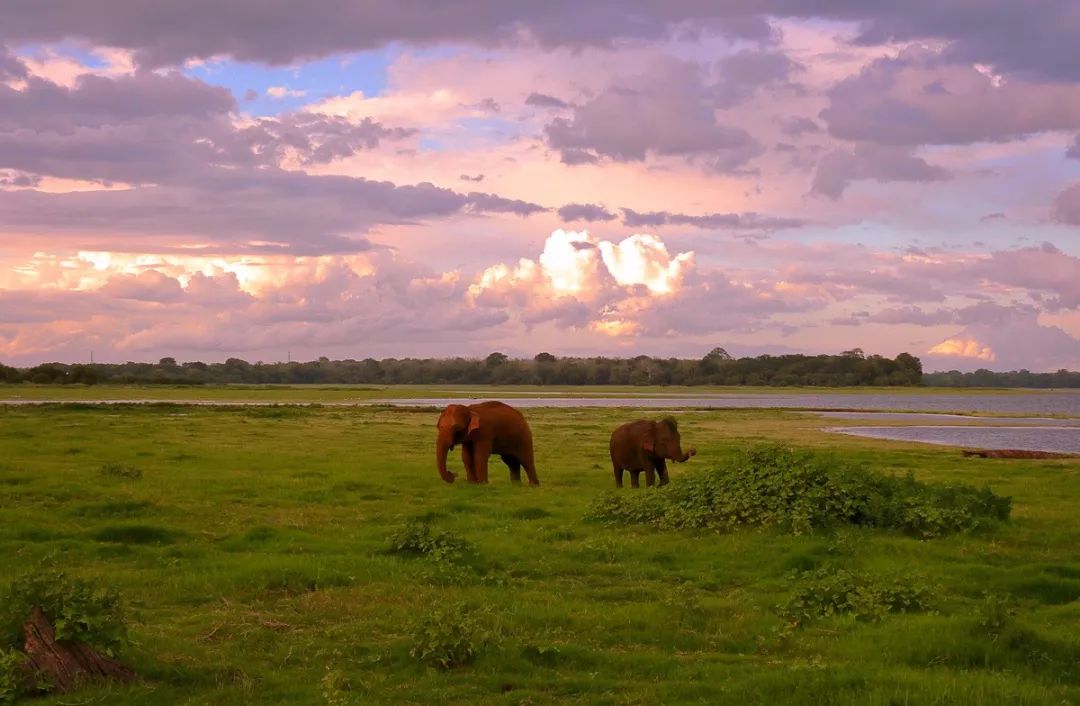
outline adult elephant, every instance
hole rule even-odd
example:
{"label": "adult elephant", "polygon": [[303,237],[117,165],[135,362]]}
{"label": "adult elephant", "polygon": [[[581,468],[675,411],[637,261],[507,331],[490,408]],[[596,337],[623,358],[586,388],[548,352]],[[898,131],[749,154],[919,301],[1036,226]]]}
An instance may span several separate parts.
{"label": "adult elephant", "polygon": [[535,467],[531,429],[521,412],[497,400],[469,405],[453,404],[447,406],[438,420],[438,432],[436,444],[436,458],[439,475],[448,483],[452,483],[456,476],[447,470],[447,454],[455,446],[461,443],[463,463],[469,483],[488,483],[488,458],[496,453],[509,468],[511,480],[515,483],[521,483],[521,468],[525,469],[530,485],[539,486]]}
{"label": "adult elephant", "polygon": [[631,487],[638,488],[640,472],[645,471],[647,486],[654,486],[656,474],[660,479],[660,485],[666,485],[669,481],[665,460],[684,462],[697,453],[693,446],[684,453],[681,447],[681,438],[676,421],[672,418],[666,418],[659,421],[639,420],[625,424],[615,429],[610,438],[610,454],[617,487],[623,487],[623,470],[630,471]]}

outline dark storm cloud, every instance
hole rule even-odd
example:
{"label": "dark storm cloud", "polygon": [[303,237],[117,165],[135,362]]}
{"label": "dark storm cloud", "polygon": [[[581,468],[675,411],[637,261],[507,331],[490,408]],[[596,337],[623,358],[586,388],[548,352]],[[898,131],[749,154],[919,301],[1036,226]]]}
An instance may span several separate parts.
{"label": "dark storm cloud", "polygon": [[634,77],[607,89],[591,100],[575,107],[571,118],[556,118],[545,127],[548,145],[561,151],[564,163],[572,164],[604,157],[624,162],[645,160],[647,154],[697,157],[719,172],[734,171],[762,152],[764,148],[744,129],[719,124],[714,114],[715,100],[712,89],[703,82],[699,66],[669,59],[658,62],[647,75]]}
{"label": "dark storm cloud", "polygon": [[811,192],[837,200],[852,182],[862,180],[872,180],[880,182],[894,182],[898,181],[917,182],[940,181],[950,178],[949,171],[930,164],[913,154],[907,148],[866,144],[859,144],[851,151],[837,150],[826,155],[819,161],[814,175]]}
{"label": "dark storm cloud", "polygon": [[806,223],[798,219],[768,216],[755,213],[716,213],[701,215],[690,215],[664,211],[638,212],[628,208],[623,208],[623,223],[630,227],[656,227],[664,225],[680,226],[685,225],[708,229],[737,230],[773,230],[802,227]]}
{"label": "dark storm cloud", "polygon": [[558,209],[558,216],[564,221],[585,221],[590,222],[614,220],[617,216],[609,211],[601,205],[591,204],[574,204],[568,204]]}

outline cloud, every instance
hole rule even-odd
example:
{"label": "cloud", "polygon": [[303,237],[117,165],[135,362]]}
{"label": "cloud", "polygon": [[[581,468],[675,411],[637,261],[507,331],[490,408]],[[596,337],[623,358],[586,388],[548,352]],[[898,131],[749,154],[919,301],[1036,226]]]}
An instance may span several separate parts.
{"label": "cloud", "polygon": [[1069,186],[1057,196],[1054,206],[1054,216],[1057,221],[1071,225],[1080,225],[1080,182]]}
{"label": "cloud", "polygon": [[561,220],[566,221],[587,221],[589,222],[614,220],[617,216],[602,206],[593,204],[568,204],[558,209],[558,214]]}
{"label": "cloud", "polygon": [[696,65],[670,59],[659,62],[648,73],[609,87],[593,99],[575,107],[571,118],[555,118],[544,128],[548,144],[561,152],[563,163],[573,164],[605,157],[618,162],[644,161],[648,154],[700,158],[716,171],[732,172],[763,152],[763,147],[743,128],[722,125],[717,122],[713,111],[716,98],[703,82],[700,70]]}
{"label": "cloud", "polygon": [[556,97],[540,93],[534,92],[529,94],[525,101],[525,105],[544,108],[567,108],[571,106],[568,103]]}
{"label": "cloud", "polygon": [[934,354],[967,358],[973,358],[983,361],[994,361],[996,356],[993,350],[988,346],[983,345],[973,338],[964,336],[959,336],[944,340],[929,349],[929,353]]}
{"label": "cloud", "polygon": [[283,86],[272,86],[266,89],[266,94],[271,98],[275,99],[294,98],[306,96],[306,91],[302,90],[296,90]]}
{"label": "cloud", "polygon": [[[482,193],[464,194],[423,182],[404,186],[357,177],[311,174],[285,167],[323,165],[379,146],[383,140],[402,140],[414,134],[410,129],[388,128],[369,118],[354,121],[335,116],[297,112],[236,122],[233,115],[236,105],[228,91],[176,73],[139,72],[115,78],[83,75],[69,88],[32,76],[20,91],[0,83],[0,164],[16,186],[48,177],[98,182],[97,189],[48,193],[32,190],[0,190],[1,232],[26,238],[44,236],[91,250],[103,239],[119,250],[145,248],[159,252],[194,247],[217,252],[289,252],[307,254],[365,251],[371,244],[361,235],[377,225],[410,223],[468,212],[529,215],[546,209],[533,203]],[[124,187],[108,191],[100,186],[107,183]]]}
{"label": "cloud", "polygon": [[1005,80],[969,64],[950,64],[941,53],[921,47],[902,50],[898,56],[874,61],[857,75],[840,81],[829,92],[829,104],[821,113],[831,135],[842,139],[898,146],[914,146],[926,144],[967,144],[982,141],[1006,141],[1045,131],[1080,128],[1080,85],[1030,82],[1019,79]]}
{"label": "cloud", "polygon": [[716,213],[700,215],[690,215],[664,211],[638,212],[628,208],[623,208],[623,223],[630,227],[657,227],[665,225],[688,225],[700,228],[734,230],[775,230],[802,227],[806,222],[799,219],[770,216],[753,213]]}
{"label": "cloud", "polygon": [[805,134],[811,134],[820,133],[822,129],[818,123],[810,118],[802,116],[792,116],[794,117],[785,118],[780,121],[781,125],[781,129],[784,134],[796,137]]}
{"label": "cloud", "polygon": [[485,176],[484,174],[479,174],[472,176],[464,173],[459,176],[460,180],[464,181],[468,181],[478,183],[484,180]]}
{"label": "cloud", "polygon": [[836,150],[822,157],[817,164],[810,192],[838,200],[850,184],[860,180],[872,180],[880,182],[933,182],[950,178],[949,172],[943,168],[931,165],[905,148],[862,143],[855,146],[854,151]]}
{"label": "cloud", "polygon": [[1080,31],[1080,19],[1069,0],[1043,0],[1018,6],[1013,0],[984,0],[978,3],[932,0],[888,4],[827,0],[810,4],[793,0],[768,0],[752,4],[737,2],[659,2],[655,0],[600,0],[586,4],[466,0],[447,7],[410,2],[378,0],[360,5],[347,2],[327,3],[314,12],[302,3],[268,6],[258,0],[233,0],[227,13],[210,0],[191,2],[171,0],[136,5],[120,0],[101,0],[91,3],[63,0],[12,1],[0,5],[0,40],[15,44],[59,42],[68,39],[131,50],[140,64],[154,67],[225,55],[244,61],[259,61],[279,65],[343,52],[375,49],[396,41],[426,46],[440,42],[469,42],[486,46],[528,38],[546,47],[610,46],[618,39],[660,39],[675,31],[689,32],[712,31],[758,43],[773,42],[777,34],[765,15],[858,23],[857,43],[868,45],[932,38],[945,44],[944,53],[952,61],[996,65],[1001,71],[1063,80],[1080,78],[1080,51],[1073,40]]}
{"label": "cloud", "polygon": [[713,71],[716,81],[712,88],[715,104],[719,107],[730,107],[740,104],[762,87],[785,84],[798,65],[782,52],[771,50],[746,49],[718,60],[714,66]]}
{"label": "cloud", "polygon": [[496,195],[477,192],[469,192],[465,198],[467,206],[473,211],[491,213],[508,213],[525,217],[537,213],[551,210],[540,205],[521,200],[504,198]]}

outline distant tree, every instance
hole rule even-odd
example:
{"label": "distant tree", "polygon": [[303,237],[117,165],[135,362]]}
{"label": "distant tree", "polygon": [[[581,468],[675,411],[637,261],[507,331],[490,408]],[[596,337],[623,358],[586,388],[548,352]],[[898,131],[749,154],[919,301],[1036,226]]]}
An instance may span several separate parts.
{"label": "distant tree", "polygon": [[504,364],[509,360],[508,356],[500,352],[493,352],[486,357],[485,364],[488,368],[493,368]]}
{"label": "distant tree", "polygon": [[164,357],[159,360],[159,367],[172,368],[177,366],[177,362],[175,358],[171,357]]}
{"label": "distant tree", "polygon": [[714,347],[704,358],[705,360],[718,361],[727,361],[732,360],[732,356],[722,347]]}
{"label": "distant tree", "polygon": [[534,357],[534,361],[541,364],[554,363],[558,360],[554,355],[546,352],[541,352]]}

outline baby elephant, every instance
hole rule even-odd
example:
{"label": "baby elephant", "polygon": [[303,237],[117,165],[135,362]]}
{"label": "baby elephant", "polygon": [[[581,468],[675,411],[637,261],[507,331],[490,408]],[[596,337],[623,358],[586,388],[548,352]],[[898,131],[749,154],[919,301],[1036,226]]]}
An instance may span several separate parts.
{"label": "baby elephant", "polygon": [[676,421],[669,417],[658,421],[640,420],[624,424],[613,431],[610,441],[610,453],[617,487],[623,487],[623,470],[629,470],[632,487],[638,488],[640,471],[645,471],[647,486],[654,486],[656,473],[660,478],[659,486],[666,485],[669,481],[665,460],[684,462],[696,454],[696,448],[690,447],[685,454],[681,448],[681,440]]}

